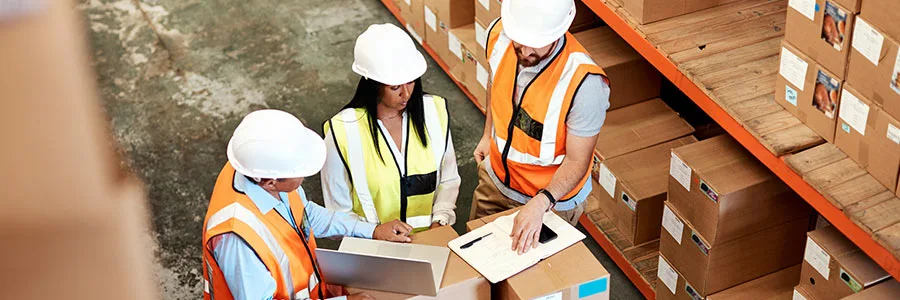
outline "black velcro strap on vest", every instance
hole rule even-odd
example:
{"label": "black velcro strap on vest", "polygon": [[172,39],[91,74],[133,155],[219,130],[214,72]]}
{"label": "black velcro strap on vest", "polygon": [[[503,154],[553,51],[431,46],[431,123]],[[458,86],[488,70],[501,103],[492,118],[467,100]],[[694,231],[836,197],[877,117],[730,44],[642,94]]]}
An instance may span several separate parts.
{"label": "black velcro strap on vest", "polygon": [[536,140],[541,141],[543,132],[543,124],[533,119],[521,106],[518,110],[518,116],[514,125],[521,130],[527,135]]}
{"label": "black velcro strap on vest", "polygon": [[412,196],[423,195],[431,193],[435,191],[437,184],[437,171],[426,174],[414,175],[403,177],[401,179],[401,184],[406,187],[407,197]]}

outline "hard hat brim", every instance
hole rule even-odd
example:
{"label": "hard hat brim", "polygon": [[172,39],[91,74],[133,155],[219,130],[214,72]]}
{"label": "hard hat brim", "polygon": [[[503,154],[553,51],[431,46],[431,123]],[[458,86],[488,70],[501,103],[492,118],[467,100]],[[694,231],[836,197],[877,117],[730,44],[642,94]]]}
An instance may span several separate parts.
{"label": "hard hat brim", "polygon": [[526,29],[528,27],[520,25],[525,22],[529,22],[529,20],[517,20],[511,12],[511,1],[503,1],[501,7],[501,16],[503,23],[503,31],[511,40],[522,45],[533,48],[542,48],[547,46],[558,40],[565,35],[575,18],[575,13],[569,14],[564,22],[559,28],[552,32],[541,34],[536,33]]}
{"label": "hard hat brim", "polygon": [[408,53],[407,55],[411,56],[409,64],[406,66],[398,66],[398,68],[407,71],[400,74],[396,74],[393,76],[388,76],[380,74],[375,74],[372,72],[368,72],[355,61],[351,67],[351,68],[355,73],[366,78],[371,79],[386,85],[393,86],[405,84],[413,81],[423,76],[427,70],[427,63],[424,57],[417,49],[414,53]]}
{"label": "hard hat brim", "polygon": [[234,154],[233,141],[233,137],[229,141],[226,152],[229,162],[236,171],[243,175],[256,178],[279,178],[277,179],[308,177],[314,175],[320,171],[324,165],[326,158],[326,149],[324,141],[317,133],[308,128],[304,127],[289,138],[301,140],[305,146],[297,155],[304,158],[300,165],[288,167],[292,170],[285,172],[262,172],[251,170],[243,166],[236,158]]}

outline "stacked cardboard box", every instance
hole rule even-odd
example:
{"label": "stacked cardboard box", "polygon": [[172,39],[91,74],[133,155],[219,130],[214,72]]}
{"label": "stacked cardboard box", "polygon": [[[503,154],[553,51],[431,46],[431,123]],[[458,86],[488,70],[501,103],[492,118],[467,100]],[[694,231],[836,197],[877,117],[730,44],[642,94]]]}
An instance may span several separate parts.
{"label": "stacked cardboard box", "polygon": [[[491,291],[490,283],[456,254],[451,252],[444,273],[443,281],[437,295],[438,299],[490,299]],[[459,236],[450,226],[443,226],[438,228],[420,233],[412,236],[412,244],[417,244],[437,246],[446,246],[448,242]],[[372,290],[357,289],[352,287],[348,289],[352,293],[365,292],[378,299],[429,299],[432,297],[392,293]]]}
{"label": "stacked cardboard box", "polygon": [[[610,275],[582,242],[578,243],[543,260],[537,264],[493,286],[493,291],[491,299],[514,300],[537,299],[560,299],[564,300],[587,299],[610,299]],[[467,222],[467,227],[470,231],[491,222],[499,217],[513,213],[515,209]]]}
{"label": "stacked cardboard box", "polygon": [[[725,135],[673,149],[671,153],[668,199],[663,211],[662,226],[665,231],[660,237],[660,254],[667,259],[671,268],[681,274],[692,292],[701,298],[800,263],[803,252],[804,236],[810,224],[811,210],[806,203],[732,139]],[[657,286],[658,297],[671,296],[678,294],[677,281],[666,279],[672,277],[660,267],[659,276],[663,283]]]}
{"label": "stacked cardboard box", "polygon": [[597,179],[601,188],[596,190],[597,195],[596,204],[614,223],[631,245],[636,245],[651,241],[659,238],[663,210],[668,180],[668,168],[671,149],[697,142],[693,135],[682,138],[613,158],[600,163]]}
{"label": "stacked cardboard box", "polygon": [[797,283],[801,268],[800,264],[790,267],[720,292],[708,296],[705,300],[772,300],[791,299],[794,291],[794,287]]}
{"label": "stacked cardboard box", "polygon": [[896,12],[900,7],[898,1],[884,1],[871,0],[863,1],[853,34],[852,48],[849,55],[847,82],[848,89],[841,101],[848,101],[847,105],[841,104],[841,109],[848,109],[844,114],[839,111],[840,119],[837,129],[837,135],[849,138],[837,144],[840,148],[869,171],[878,180],[890,190],[900,194],[898,187],[898,173],[900,173],[900,163],[895,156],[900,144],[900,129],[897,121],[900,117],[900,57],[898,53],[900,34],[900,22],[896,16]]}
{"label": "stacked cardboard box", "polygon": [[694,132],[694,128],[684,120],[661,100],[657,98],[607,112],[606,119],[603,126],[602,132],[599,136],[595,149],[601,161],[649,147],[689,135]]}
{"label": "stacked cardboard box", "polygon": [[394,4],[400,11],[400,15],[405,23],[404,25],[406,29],[410,34],[418,43],[423,44],[425,36],[424,0],[393,0]]}
{"label": "stacked cardboard box", "polygon": [[886,281],[873,286],[853,295],[843,298],[846,300],[887,300],[900,299],[900,282],[893,280],[886,280]]}
{"label": "stacked cardboard box", "polygon": [[686,14],[728,3],[738,1],[736,0],[622,0],[624,7],[633,18],[641,24],[645,24]]}
{"label": "stacked cardboard box", "polygon": [[574,34],[576,40],[586,49],[597,64],[604,69],[610,81],[615,87],[610,92],[610,106],[609,110],[613,110],[653,98],[659,97],[661,86],[661,74],[610,27],[599,27]]}
{"label": "stacked cardboard box", "polygon": [[458,28],[471,24],[475,14],[475,3],[470,0],[424,0],[424,8],[423,8],[425,28],[425,41],[447,66],[451,72],[451,76],[456,77],[456,81],[463,82],[460,77],[463,67],[464,52],[461,39],[452,30]]}
{"label": "stacked cardboard box", "polygon": [[882,281],[890,280],[890,276],[856,246],[832,226],[828,226],[808,233],[802,267],[800,285],[809,297],[817,299],[839,299],[867,289]]}

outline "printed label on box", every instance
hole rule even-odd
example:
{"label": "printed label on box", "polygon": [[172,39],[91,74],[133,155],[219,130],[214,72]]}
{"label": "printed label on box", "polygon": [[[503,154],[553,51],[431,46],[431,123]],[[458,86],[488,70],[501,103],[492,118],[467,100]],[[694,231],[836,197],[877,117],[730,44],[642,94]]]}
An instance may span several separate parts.
{"label": "printed label on box", "polygon": [[884,35],[876,30],[862,18],[857,18],[853,35],[852,47],[865,57],[876,66],[878,66],[880,56],[884,41]]}
{"label": "printed label on box", "polygon": [[718,203],[718,193],[713,190],[711,186],[710,186],[702,180],[700,180],[700,184],[699,186],[701,190],[708,198],[714,202]]}
{"label": "printed label on box", "polygon": [[806,298],[795,289],[793,292],[793,295],[792,300],[807,300]]}
{"label": "printed label on box", "polygon": [[693,231],[692,232],[691,239],[703,254],[707,256],[709,255],[709,248],[702,240],[697,232]]}
{"label": "printed label on box", "polygon": [[789,0],[789,6],[805,16],[811,20],[814,20],[816,9],[816,0]]}
{"label": "printed label on box", "polygon": [[794,106],[797,106],[797,102],[798,94],[794,89],[787,85],[785,87],[785,99],[786,101]]}
{"label": "printed label on box", "polygon": [[478,0],[481,5],[486,9],[484,10],[490,11],[490,1],[492,0]]}
{"label": "printed label on box", "polygon": [[420,44],[422,44],[423,41],[420,35],[412,28],[410,24],[406,24],[406,28],[412,37]]}
{"label": "printed label on box", "polygon": [[33,14],[45,8],[45,1],[31,0],[0,0],[0,21],[4,21],[23,16]]}
{"label": "printed label on box", "polygon": [[829,76],[820,69],[817,74],[816,84],[814,90],[812,102],[812,106],[816,108],[830,119],[833,119],[837,108],[836,101],[840,87],[840,82],[836,79]]}
{"label": "printed label on box", "polygon": [[664,206],[664,210],[662,224],[666,230],[675,240],[679,245],[681,244],[682,236],[684,228],[684,223],[678,219],[678,217],[671,210],[668,206]]}
{"label": "printed label on box", "polygon": [[829,271],[830,255],[825,251],[808,236],[804,254],[804,260],[817,270],[824,278],[829,278]]}
{"label": "printed label on box", "polygon": [[894,68],[892,74],[892,78],[890,84],[891,88],[897,93],[900,94],[900,51],[898,51],[898,54],[896,58],[895,57]]}
{"label": "printed label on box", "polygon": [[476,61],[477,66],[476,73],[476,78],[480,85],[485,89],[487,89],[488,77],[489,77],[487,69],[482,65],[478,62]]}
{"label": "printed label on box", "polygon": [[685,289],[686,293],[694,300],[703,300],[703,298],[698,294],[694,288],[687,284],[686,283]]}
{"label": "printed label on box", "polygon": [[665,260],[662,256],[659,256],[658,271],[657,273],[658,277],[674,295],[676,290],[678,279],[679,277],[677,273]]}
{"label": "printed label on box", "polygon": [[851,276],[842,268],[840,270],[840,277],[843,282],[852,290],[855,292],[860,292],[863,288],[864,287]]}
{"label": "printed label on box", "polygon": [[614,199],[615,190],[617,179],[611,172],[605,164],[601,163],[599,173],[600,176],[599,181],[600,184],[603,188],[610,196],[610,197]]}
{"label": "printed label on box", "polygon": [[892,124],[888,124],[887,134],[887,138],[897,144],[900,144],[900,128],[896,127]]}
{"label": "printed label on box", "polygon": [[451,52],[452,53],[461,60],[463,59],[462,48],[460,40],[451,32],[448,32],[448,47]]}
{"label": "printed label on box", "polygon": [[846,24],[848,14],[844,11],[836,6],[829,0],[825,5],[824,25],[823,25],[821,38],[827,43],[832,46],[835,50],[840,51],[843,49],[847,31]]}
{"label": "printed label on box", "polygon": [[851,127],[862,135],[865,135],[866,125],[868,121],[869,107],[853,94],[844,89],[842,94],[840,106],[840,118],[844,121]]}
{"label": "printed label on box", "polygon": [[487,35],[486,29],[482,27],[481,26],[478,22],[474,23],[477,43],[483,48],[481,49],[486,49]]}
{"label": "printed label on box", "polygon": [[690,191],[691,179],[692,172],[691,168],[687,165],[673,152],[671,154],[670,167],[669,174],[679,182],[686,190]]}
{"label": "printed label on box", "polygon": [[842,130],[846,132],[846,133],[850,133],[851,131],[851,129],[849,125],[843,122],[841,122],[841,124]]}
{"label": "printed label on box", "polygon": [[425,13],[425,20],[426,24],[430,27],[432,31],[437,31],[437,23],[436,16],[431,9],[427,6],[424,7]]}
{"label": "printed label on box", "polygon": [[578,297],[579,299],[607,292],[609,288],[610,283],[608,275],[607,276],[590,282],[584,283],[578,286]]}
{"label": "printed label on box", "polygon": [[535,298],[532,300],[562,300],[563,298],[563,294],[562,292],[558,292],[556,293],[540,297]]}
{"label": "printed label on box", "polygon": [[789,82],[802,91],[804,90],[805,79],[807,73],[808,63],[786,48],[782,47],[782,53],[780,63],[779,74]]}
{"label": "printed label on box", "polygon": [[636,201],[629,196],[623,192],[621,196],[622,201],[633,211],[636,211]]}

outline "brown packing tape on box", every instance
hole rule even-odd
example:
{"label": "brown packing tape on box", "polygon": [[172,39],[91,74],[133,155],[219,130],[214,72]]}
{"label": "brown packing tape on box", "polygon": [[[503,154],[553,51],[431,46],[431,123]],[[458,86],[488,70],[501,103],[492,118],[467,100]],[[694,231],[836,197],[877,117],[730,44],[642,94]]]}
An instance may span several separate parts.
{"label": "brown packing tape on box", "polygon": [[[707,295],[721,291],[765,275],[800,263],[803,257],[803,247],[805,243],[805,234],[810,222],[809,218],[800,218],[723,242],[713,243],[699,234],[693,225],[680,214],[678,210],[667,203],[667,208],[677,220],[669,219],[665,216],[663,222],[665,230],[660,239],[660,253],[669,259],[670,263],[682,273],[699,294]],[[670,230],[674,222],[680,222],[682,231]],[[681,236],[675,237],[679,232]]]}
{"label": "brown packing tape on box", "polygon": [[[760,230],[810,216],[812,211],[808,204],[804,201],[732,138],[726,134],[674,149],[672,156],[674,168],[670,171],[667,203],[678,210],[713,246],[737,238],[743,237]],[[755,214],[746,214],[753,210]]]}
{"label": "brown packing tape on box", "polygon": [[[666,198],[668,171],[671,149],[697,142],[692,135],[658,145],[604,161],[601,174],[596,178],[602,182],[597,195],[600,208],[610,217],[631,245],[641,244],[657,239],[660,233],[660,226],[663,210],[663,203]],[[610,186],[614,188],[613,198],[605,189]]]}
{"label": "brown packing tape on box", "polygon": [[610,111],[660,96],[661,74],[623,39],[609,27],[601,27],[580,32],[574,35],[577,41],[586,49],[593,59],[606,73],[614,87],[610,91]]}
{"label": "brown packing tape on box", "polygon": [[[816,0],[811,2],[792,1],[788,9],[785,30],[785,40],[830,72],[843,79],[846,71],[847,59],[851,48],[852,30],[855,18],[855,14],[850,10],[831,0]],[[801,7],[804,3],[810,6]],[[814,19],[808,18],[810,13]]]}
{"label": "brown packing tape on box", "polygon": [[[776,79],[776,100],[779,104],[828,141],[833,143],[843,77],[831,73],[821,66],[813,59],[804,54],[786,40],[782,44],[781,68]],[[805,68],[806,72],[800,85],[796,84],[801,78],[801,71]]]}
{"label": "brown packing tape on box", "polygon": [[[484,299],[490,298],[491,288],[490,283],[452,251],[446,266],[438,295],[434,297],[410,295],[352,288],[347,289],[352,293],[366,292],[380,300],[385,299]],[[417,244],[446,247],[448,242],[459,236],[450,226],[442,226],[437,228],[422,232],[412,236],[412,244]]]}
{"label": "brown packing tape on box", "polygon": [[[865,168],[869,165],[869,159],[871,156],[870,137],[875,135],[875,129],[876,117],[880,110],[872,101],[860,95],[852,86],[846,85],[842,96],[844,101],[841,107],[844,111],[839,111],[839,115],[834,144],[862,167]],[[860,115],[859,110],[868,110],[868,114]],[[863,133],[855,127],[862,126]]]}
{"label": "brown packing tape on box", "polygon": [[898,51],[900,44],[897,39],[885,35],[883,29],[873,25],[864,16],[860,16],[854,31],[858,31],[859,36],[853,40],[853,46],[849,56],[847,83],[855,88],[861,95],[882,106],[884,110],[896,118],[900,117],[900,83],[896,80],[900,67],[897,63]]}

